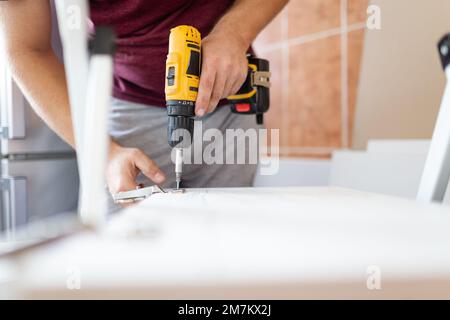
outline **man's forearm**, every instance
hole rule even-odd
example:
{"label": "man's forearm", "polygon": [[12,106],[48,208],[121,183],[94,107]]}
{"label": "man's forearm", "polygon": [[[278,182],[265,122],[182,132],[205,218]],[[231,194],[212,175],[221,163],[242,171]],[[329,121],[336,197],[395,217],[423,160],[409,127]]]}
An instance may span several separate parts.
{"label": "man's forearm", "polygon": [[38,51],[28,50],[22,52],[18,51],[9,52],[10,59],[10,67],[14,77],[19,86],[37,114],[45,121],[47,125],[73,147],[75,146],[66,82],[64,68],[63,66],[51,50]]}
{"label": "man's forearm", "polygon": [[264,28],[283,8],[290,0],[236,0],[235,4],[230,9],[219,21],[216,25],[213,31],[233,32],[238,34],[245,45],[250,45]]}
{"label": "man's forearm", "polygon": [[8,63],[14,78],[33,108],[48,125],[70,144],[74,147],[74,140],[72,130],[72,124],[64,68],[53,52],[51,44],[51,14],[49,0],[22,0],[20,1],[0,1],[0,36],[4,37],[5,51],[8,59]]}

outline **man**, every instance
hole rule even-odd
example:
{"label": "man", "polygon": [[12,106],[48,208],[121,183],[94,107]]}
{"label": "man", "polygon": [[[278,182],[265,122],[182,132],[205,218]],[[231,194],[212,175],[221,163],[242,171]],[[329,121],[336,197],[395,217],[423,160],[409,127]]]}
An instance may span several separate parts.
{"label": "man", "polygon": [[[164,106],[165,59],[167,54],[170,29],[182,24],[196,26],[202,34],[203,40],[202,46],[203,52],[202,72],[196,107],[196,115],[203,120],[203,128],[217,128],[223,132],[226,128],[237,128],[248,129],[256,126],[254,117],[231,114],[228,107],[217,106],[221,100],[238,91],[245,79],[247,72],[246,54],[256,36],[286,4],[286,0],[90,0],[92,26],[103,24],[112,26],[117,36],[117,52],[115,58],[114,88],[110,120],[110,130],[111,140],[107,176],[108,187],[111,193],[135,189],[140,182],[166,184],[173,182],[173,167],[166,135],[167,118]],[[51,48],[51,14],[49,0],[10,0],[0,3],[0,21],[5,41],[6,52],[14,78],[39,116],[68,143],[75,146],[64,69]],[[255,166],[221,165],[191,165],[186,168],[184,175],[185,185],[190,187],[239,186],[250,186],[255,172]]]}

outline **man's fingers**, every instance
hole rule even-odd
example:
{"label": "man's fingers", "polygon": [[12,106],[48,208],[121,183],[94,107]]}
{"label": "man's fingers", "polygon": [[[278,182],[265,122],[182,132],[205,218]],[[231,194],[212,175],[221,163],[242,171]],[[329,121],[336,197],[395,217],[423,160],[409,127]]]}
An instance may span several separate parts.
{"label": "man's fingers", "polygon": [[236,79],[232,86],[231,92],[230,95],[233,95],[237,93],[241,88],[245,81],[247,77],[247,74],[245,73],[241,73],[234,79]]}
{"label": "man's fingers", "polygon": [[234,79],[236,78],[233,78],[229,77],[226,82],[223,95],[222,98],[224,99],[228,97],[233,94],[233,88],[235,80]]}
{"label": "man's fingers", "polygon": [[217,106],[220,100],[224,94],[224,91],[226,83],[226,78],[224,74],[225,73],[217,73],[215,82],[214,87],[212,91],[211,97],[207,111],[208,112],[212,112]]}
{"label": "man's fingers", "polygon": [[111,188],[110,189],[111,194],[115,194],[121,192],[132,190],[136,189],[137,187],[134,177],[130,174],[121,174],[114,182]]}
{"label": "man's fingers", "polygon": [[247,64],[244,65],[238,68],[231,62],[212,58],[203,60],[202,73],[200,79],[199,90],[196,102],[196,116],[202,116],[209,112],[212,112],[217,106],[220,100],[238,92],[245,80],[247,75]]}
{"label": "man's fingers", "polygon": [[157,166],[153,160],[152,160],[140,150],[136,150],[134,155],[134,161],[137,168],[146,176],[153,181],[158,184],[164,182],[165,178],[165,176],[158,166]]}
{"label": "man's fingers", "polygon": [[114,160],[108,165],[107,175],[107,179],[110,193],[115,194],[119,192],[122,192],[136,189],[137,186],[135,182],[136,172],[136,168],[129,166],[123,166],[120,161]]}
{"label": "man's fingers", "polygon": [[200,76],[199,90],[196,102],[196,115],[201,117],[201,116],[205,115],[208,109],[210,103],[211,97],[215,83],[215,79],[216,75],[215,70],[210,70],[205,62],[203,65],[201,78]]}

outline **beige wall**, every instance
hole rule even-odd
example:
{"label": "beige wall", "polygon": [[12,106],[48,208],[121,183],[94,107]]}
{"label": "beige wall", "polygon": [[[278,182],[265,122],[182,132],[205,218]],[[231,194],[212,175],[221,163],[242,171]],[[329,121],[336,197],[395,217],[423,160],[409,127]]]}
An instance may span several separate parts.
{"label": "beige wall", "polygon": [[369,138],[427,138],[431,137],[445,82],[445,78],[441,67],[437,50],[437,42],[446,32],[450,32],[450,0],[373,0],[372,3],[380,6],[382,15],[382,29],[378,31],[367,31],[366,34],[353,138],[355,148],[363,148]]}

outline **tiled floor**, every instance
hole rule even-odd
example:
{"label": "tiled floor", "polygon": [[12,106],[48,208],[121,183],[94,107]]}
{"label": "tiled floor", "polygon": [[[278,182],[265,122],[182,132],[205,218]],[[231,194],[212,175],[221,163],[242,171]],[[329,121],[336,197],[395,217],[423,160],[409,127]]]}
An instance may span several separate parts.
{"label": "tiled floor", "polygon": [[307,156],[327,157],[335,148],[347,148],[351,143],[351,134],[363,44],[367,4],[369,0],[291,0],[288,5],[261,34],[255,43],[256,50],[259,55],[270,60],[272,73],[272,105],[266,121],[267,127],[280,129],[281,149],[281,156]]}

